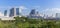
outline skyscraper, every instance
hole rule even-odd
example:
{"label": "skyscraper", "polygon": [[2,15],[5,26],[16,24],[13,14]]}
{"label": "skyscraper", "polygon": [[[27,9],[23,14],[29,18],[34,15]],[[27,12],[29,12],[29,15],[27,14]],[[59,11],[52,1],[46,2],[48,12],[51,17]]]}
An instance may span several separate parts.
{"label": "skyscraper", "polygon": [[4,16],[7,16],[7,10],[4,11]]}
{"label": "skyscraper", "polygon": [[33,9],[32,11],[31,9],[30,15],[35,15],[35,9]]}
{"label": "skyscraper", "polygon": [[16,14],[18,17],[19,13],[19,8],[16,8]]}
{"label": "skyscraper", "polygon": [[12,8],[11,10],[10,8],[10,13],[9,17],[18,16],[19,16],[19,8]]}
{"label": "skyscraper", "polygon": [[32,9],[30,13],[27,17],[29,18],[36,19],[42,18],[39,14],[38,10],[37,13],[35,9]]}
{"label": "skyscraper", "polygon": [[15,16],[14,15],[14,8],[11,8],[10,11],[9,17]]}

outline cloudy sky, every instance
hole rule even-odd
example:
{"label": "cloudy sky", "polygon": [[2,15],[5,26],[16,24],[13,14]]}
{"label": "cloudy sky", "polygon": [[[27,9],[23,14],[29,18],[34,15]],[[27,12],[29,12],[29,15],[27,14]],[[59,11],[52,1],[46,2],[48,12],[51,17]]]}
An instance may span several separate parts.
{"label": "cloudy sky", "polygon": [[38,11],[40,11],[38,12],[44,14],[49,15],[53,15],[51,14],[55,15],[55,13],[60,13],[60,0],[0,0],[0,12],[1,14],[0,15],[3,15],[4,11],[4,10],[8,10],[8,14],[9,13],[9,9],[13,7],[19,7],[21,9],[22,7],[22,9],[21,13],[24,14],[29,14],[32,9],[34,8]]}

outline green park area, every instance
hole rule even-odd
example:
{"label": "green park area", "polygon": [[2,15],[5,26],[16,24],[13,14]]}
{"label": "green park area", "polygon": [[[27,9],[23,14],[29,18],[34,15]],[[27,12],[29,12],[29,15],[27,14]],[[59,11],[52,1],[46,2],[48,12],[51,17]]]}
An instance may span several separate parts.
{"label": "green park area", "polygon": [[60,21],[58,20],[59,21],[53,20],[46,20],[42,19],[44,20],[40,19],[32,19],[25,17],[17,17],[19,16],[13,18],[16,20],[12,21],[4,21],[0,20],[0,28],[60,28]]}

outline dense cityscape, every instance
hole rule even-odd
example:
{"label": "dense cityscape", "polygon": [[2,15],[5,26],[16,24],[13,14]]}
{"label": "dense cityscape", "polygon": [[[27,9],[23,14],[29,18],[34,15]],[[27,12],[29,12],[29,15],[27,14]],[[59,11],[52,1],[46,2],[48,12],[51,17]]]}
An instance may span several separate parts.
{"label": "dense cityscape", "polygon": [[[52,14],[52,16],[48,16],[48,14],[46,17],[45,13],[42,17],[37,10],[36,12],[36,9],[32,9],[29,14],[25,16],[21,14],[19,10],[21,9],[17,8],[11,8],[10,10],[9,17],[5,17],[7,16],[7,12],[9,11],[5,10],[4,13],[4,17],[0,17],[0,28],[56,28],[60,28],[59,25],[60,27],[59,23],[60,25],[60,15],[59,17],[60,14],[58,13],[57,12],[55,17],[54,18]],[[2,27],[2,26],[3,26],[4,27]]]}
{"label": "dense cityscape", "polygon": [[[60,19],[60,13],[57,13],[55,14],[55,17],[53,16],[53,14],[50,17],[49,15],[43,14],[42,15],[38,11],[36,11],[36,9],[32,9],[31,12],[30,11],[28,15],[26,15],[25,17],[28,17],[28,18],[39,19],[39,18],[50,19],[53,20],[54,19],[54,20],[59,20]],[[0,17],[2,20],[10,20],[10,17],[12,20],[15,20],[13,19],[14,17],[19,16],[20,18],[21,16],[25,16],[20,13],[20,9],[19,8],[16,8],[15,7],[10,9],[10,12],[8,17],[6,17],[7,16],[7,13],[8,11],[6,10],[4,11],[4,18],[3,17]],[[5,19],[5,18],[7,18]],[[7,19],[8,18],[8,19]]]}
{"label": "dense cityscape", "polygon": [[60,0],[0,0],[0,28],[60,28]]}

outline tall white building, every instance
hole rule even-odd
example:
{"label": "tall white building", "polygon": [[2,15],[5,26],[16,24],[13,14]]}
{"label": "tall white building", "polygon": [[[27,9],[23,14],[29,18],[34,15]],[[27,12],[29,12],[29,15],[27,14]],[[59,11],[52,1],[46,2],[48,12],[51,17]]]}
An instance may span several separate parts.
{"label": "tall white building", "polygon": [[60,13],[56,13],[56,18],[60,18]]}

